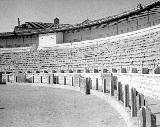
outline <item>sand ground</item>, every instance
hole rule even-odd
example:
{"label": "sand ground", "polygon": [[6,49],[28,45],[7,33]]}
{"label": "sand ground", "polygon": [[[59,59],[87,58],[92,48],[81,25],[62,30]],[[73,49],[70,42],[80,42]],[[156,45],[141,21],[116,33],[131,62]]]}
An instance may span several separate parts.
{"label": "sand ground", "polygon": [[29,127],[34,126],[63,126],[67,127],[78,126],[91,126],[95,127],[102,126],[109,126],[113,127],[115,126],[120,127],[127,126],[125,122],[121,116],[107,103],[100,99],[94,96],[82,94],[82,93],[74,91],[61,89],[57,89],[46,87],[19,86],[14,86],[0,85],[0,126],[16,126],[14,127],[22,126],[20,127],[27,126]]}

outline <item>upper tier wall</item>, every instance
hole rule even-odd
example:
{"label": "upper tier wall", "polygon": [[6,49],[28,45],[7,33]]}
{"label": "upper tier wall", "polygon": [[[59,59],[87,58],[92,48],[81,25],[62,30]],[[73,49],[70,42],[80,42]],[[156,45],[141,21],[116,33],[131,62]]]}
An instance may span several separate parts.
{"label": "upper tier wall", "polygon": [[76,42],[72,44],[61,45],[48,49],[40,49],[32,51],[15,52],[11,51],[11,53],[7,52],[3,53],[0,53],[0,67],[1,71],[38,71],[36,70],[42,71],[46,70],[49,72],[53,70],[70,70],[68,69],[76,70],[80,69],[81,70],[89,69],[91,71],[96,68],[105,68],[109,69],[114,68],[118,70],[121,68],[126,68],[128,72],[132,67],[137,68],[139,72],[143,66],[143,68],[148,68],[151,70],[159,66],[160,62],[160,57],[159,59],[160,53],[160,25],[128,33],[110,37],[98,39],[90,41],[85,41],[81,43]]}
{"label": "upper tier wall", "polygon": [[120,34],[126,33],[138,30],[152,26],[160,24],[160,7],[155,7],[153,8],[137,14],[135,15],[131,15],[127,17],[114,21],[105,23],[103,24],[99,24],[95,26],[84,28],[67,31],[64,32],[64,43],[69,42],[78,42],[87,40],[91,40],[100,38],[114,36]]}

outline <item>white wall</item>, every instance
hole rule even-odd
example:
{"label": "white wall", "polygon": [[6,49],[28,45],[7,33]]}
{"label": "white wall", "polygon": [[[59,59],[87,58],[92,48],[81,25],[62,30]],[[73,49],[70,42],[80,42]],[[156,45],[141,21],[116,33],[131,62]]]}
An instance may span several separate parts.
{"label": "white wall", "polygon": [[41,34],[39,36],[39,47],[52,47],[59,43],[63,43],[63,33],[61,32],[57,32],[59,33],[55,33]]}
{"label": "white wall", "polygon": [[52,47],[56,45],[56,34],[54,33],[49,33],[47,34],[39,34],[39,47]]}

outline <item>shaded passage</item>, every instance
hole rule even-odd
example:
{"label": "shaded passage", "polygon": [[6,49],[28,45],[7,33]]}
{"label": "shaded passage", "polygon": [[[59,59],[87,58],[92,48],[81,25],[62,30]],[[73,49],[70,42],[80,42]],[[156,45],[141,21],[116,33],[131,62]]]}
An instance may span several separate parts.
{"label": "shaded passage", "polygon": [[79,92],[65,90],[63,89],[58,89],[43,87],[20,86],[12,86],[0,85],[0,108],[4,108],[0,110],[0,126],[120,126],[127,126],[122,118],[110,105],[106,103],[102,100],[94,96],[89,95],[85,95]]}

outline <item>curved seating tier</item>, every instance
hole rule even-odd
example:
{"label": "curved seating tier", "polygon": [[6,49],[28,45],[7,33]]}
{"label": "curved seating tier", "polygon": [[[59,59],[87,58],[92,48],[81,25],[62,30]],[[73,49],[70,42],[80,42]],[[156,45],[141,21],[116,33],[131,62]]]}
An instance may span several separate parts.
{"label": "curved seating tier", "polygon": [[153,69],[160,64],[160,47],[159,49],[160,44],[160,25],[152,27],[132,32],[111,37],[104,38],[76,43],[61,45],[63,44],[50,48],[39,48],[36,50],[31,50],[31,48],[19,48],[19,50],[12,49],[8,52],[7,50],[2,50],[0,53],[0,69],[5,72],[8,71],[38,71],[45,70],[49,71],[54,70],[61,70],[68,71],[69,69],[76,70],[80,69],[82,70],[87,69],[91,70],[101,68],[105,68],[109,69],[114,68],[118,70],[123,67],[128,71],[133,67],[138,69],[138,72],[142,67],[145,68]]}

